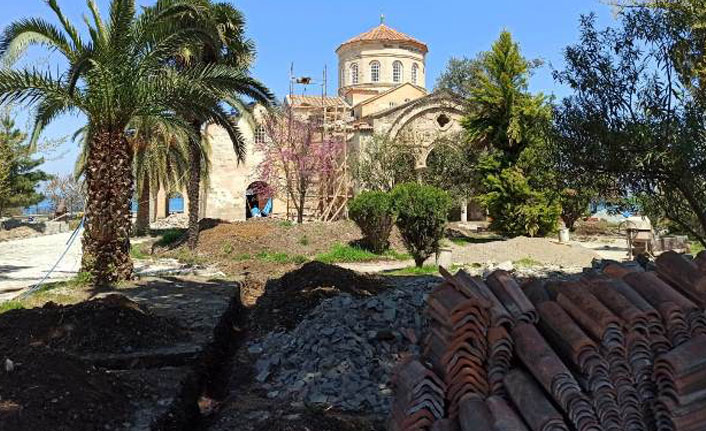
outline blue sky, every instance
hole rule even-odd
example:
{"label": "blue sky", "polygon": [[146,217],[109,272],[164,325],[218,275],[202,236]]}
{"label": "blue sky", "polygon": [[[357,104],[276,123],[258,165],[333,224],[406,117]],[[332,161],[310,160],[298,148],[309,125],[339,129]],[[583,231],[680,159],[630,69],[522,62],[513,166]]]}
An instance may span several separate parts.
{"label": "blue sky", "polygon": [[[593,12],[598,13],[600,25],[609,25],[613,19],[611,8],[598,0],[500,0],[488,1],[448,0],[441,2],[414,0],[309,0],[305,2],[288,0],[229,0],[244,12],[248,23],[247,33],[256,43],[258,54],[253,74],[267,85],[281,98],[287,94],[290,63],[294,62],[295,74],[320,77],[325,65],[329,68],[329,94],[335,94],[337,59],[334,51],[340,43],[379,24],[381,14],[385,15],[387,25],[426,42],[430,50],[427,60],[427,85],[431,88],[451,56],[473,56],[480,51],[487,50],[503,28],[510,30],[527,58],[542,58],[547,64],[531,79],[531,89],[562,97],[568,91],[556,85],[551,76],[552,68],[562,69],[562,48],[577,41],[579,14]],[[42,0],[4,1],[0,24],[2,28],[15,19],[32,16],[51,17],[51,12]],[[72,170],[77,152],[76,144],[67,142],[43,167],[51,173],[66,173]],[[81,118],[68,117],[55,122],[45,133],[50,137],[70,135],[83,124]],[[82,25],[81,16],[87,11],[84,0],[58,0],[63,10],[78,25]],[[38,53],[31,50],[26,62],[34,63]],[[96,0],[106,10],[109,0]],[[152,0],[137,0],[142,5],[152,4]],[[309,93],[321,91],[309,87]]]}

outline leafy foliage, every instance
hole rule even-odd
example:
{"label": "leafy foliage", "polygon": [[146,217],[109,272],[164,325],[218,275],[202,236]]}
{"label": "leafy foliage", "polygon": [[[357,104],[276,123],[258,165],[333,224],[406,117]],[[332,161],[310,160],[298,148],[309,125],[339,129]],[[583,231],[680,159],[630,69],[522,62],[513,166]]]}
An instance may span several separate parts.
{"label": "leafy foliage", "polygon": [[43,195],[36,190],[40,182],[50,180],[51,176],[42,171],[37,169],[44,161],[42,158],[33,158],[33,152],[29,144],[25,143],[27,135],[15,127],[15,122],[10,113],[6,112],[0,118],[0,217],[8,210],[27,207],[38,203],[44,199]]}
{"label": "leafy foliage", "polygon": [[[234,119],[220,102],[245,93],[254,98],[270,94],[239,64],[221,64],[181,61],[185,52],[196,53],[196,46],[221,46],[220,41],[230,36],[231,28],[208,27],[203,17],[205,0],[165,0],[138,12],[135,0],[111,0],[107,20],[102,16],[94,0],[88,0],[89,13],[86,17],[87,34],[82,34],[64,14],[56,0],[46,0],[57,24],[38,18],[17,20],[6,27],[0,39],[0,55],[10,59],[29,45],[40,45],[61,55],[65,70],[56,74],[34,68],[0,70],[0,104],[18,103],[37,109],[30,143],[35,144],[44,127],[63,114],[83,113],[87,119],[86,133],[87,151],[85,175],[87,191],[86,226],[84,237],[83,269],[92,272],[98,284],[107,284],[131,277],[132,267],[129,255],[130,201],[133,195],[133,151],[126,135],[129,126],[137,120],[145,118],[189,132],[197,122],[199,136],[201,124],[209,122],[222,126],[236,143],[241,141]],[[199,165],[192,165],[195,175],[201,174]],[[223,50],[210,52],[216,56],[223,55]]]}
{"label": "leafy foliage", "polygon": [[533,95],[528,92],[530,72],[537,64],[522,57],[519,47],[513,40],[509,32],[503,31],[489,52],[481,54],[480,70],[476,74],[475,81],[470,84],[467,115],[462,122],[470,141],[481,149],[474,170],[481,186],[481,193],[477,198],[488,210],[493,221],[491,227],[499,232],[509,236],[530,235],[544,235],[554,230],[559,214],[559,207],[551,189],[545,190],[553,181],[545,163],[545,153],[548,127],[551,120],[551,109],[546,97],[541,94]]}
{"label": "leafy foliage", "polygon": [[392,197],[398,216],[396,224],[400,230],[405,245],[414,259],[417,266],[421,267],[427,258],[438,252],[446,227],[448,213],[451,207],[452,201],[446,192],[435,187],[413,183],[404,183],[395,187],[392,192]]}
{"label": "leafy foliage", "polygon": [[683,40],[666,10],[639,7],[623,10],[619,15],[620,27],[598,30],[593,15],[581,17],[581,42],[566,49],[566,69],[555,74],[558,81],[573,89],[573,94],[564,100],[555,113],[557,142],[562,152],[570,157],[572,164],[592,173],[602,194],[609,198],[616,195],[638,197],[643,210],[669,219],[691,235],[706,243],[706,113],[703,102],[691,91],[693,83],[679,72],[680,63],[674,56]]}
{"label": "leafy foliage", "polygon": [[390,247],[389,238],[396,219],[395,209],[391,197],[388,193],[376,191],[367,191],[361,193],[352,200],[349,204],[349,214],[351,219],[356,223],[363,233],[363,241],[372,252],[377,253],[381,253]]}
{"label": "leafy foliage", "polygon": [[491,229],[512,237],[524,235],[535,236],[544,236],[556,230],[556,222],[561,212],[561,206],[545,193],[532,188],[522,170],[517,166],[501,169],[499,174],[494,173],[487,176],[484,181],[484,188],[487,192],[478,199],[487,207],[492,216]]}
{"label": "leafy foliage", "polygon": [[355,179],[362,188],[367,190],[388,192],[393,189],[396,184],[415,180],[414,163],[414,155],[409,148],[380,135],[374,135],[371,140],[365,143],[357,157],[353,170]]}
{"label": "leafy foliage", "polygon": [[477,152],[464,143],[463,138],[459,137],[453,141],[446,141],[438,142],[427,158],[427,167],[422,177],[423,182],[446,191],[455,199],[471,199],[477,191],[475,171]]}
{"label": "leafy foliage", "polygon": [[466,99],[470,98],[471,94],[471,85],[482,71],[483,65],[483,60],[480,56],[476,58],[471,58],[463,57],[459,58],[455,57],[450,58],[443,73],[438,78],[435,87],[436,92],[446,90]]}
{"label": "leafy foliage", "polygon": [[242,13],[230,3],[210,0],[159,0],[155,6],[147,9],[148,14],[163,14],[165,10],[178,12],[169,18],[174,29],[184,29],[198,37],[178,41],[177,49],[170,54],[170,64],[181,73],[194,69],[220,69],[232,72],[222,77],[230,87],[229,91],[220,93],[218,97],[203,105],[206,110],[217,110],[222,114],[215,118],[205,118],[190,112],[190,107],[177,108],[177,112],[187,120],[191,129],[188,157],[190,167],[187,188],[189,206],[188,245],[192,250],[197,246],[199,235],[200,194],[204,173],[208,172],[206,146],[201,132],[205,124],[213,123],[224,127],[230,138],[239,161],[243,161],[245,157],[245,142],[232,116],[227,114],[224,107],[228,107],[239,114],[244,120],[254,123],[246,98],[267,106],[272,102],[273,96],[263,84],[250,76],[250,69],[255,57],[254,42],[245,36],[246,20]]}
{"label": "leafy foliage", "polygon": [[257,168],[259,179],[267,184],[268,189],[261,192],[271,194],[286,193],[291,200],[297,212],[297,222],[302,224],[307,196],[318,181],[323,181],[334,173],[339,161],[342,157],[345,143],[341,137],[330,135],[322,140],[320,125],[310,119],[299,118],[289,110],[279,112],[272,110],[263,121],[266,138],[255,144],[255,150],[262,154],[262,159]]}

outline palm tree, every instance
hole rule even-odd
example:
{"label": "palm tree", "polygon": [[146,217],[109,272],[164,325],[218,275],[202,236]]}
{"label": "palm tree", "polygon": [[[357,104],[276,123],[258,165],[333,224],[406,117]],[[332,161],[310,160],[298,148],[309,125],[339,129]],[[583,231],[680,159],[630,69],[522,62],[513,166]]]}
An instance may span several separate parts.
{"label": "palm tree", "polygon": [[183,130],[170,128],[169,125],[162,124],[146,119],[142,119],[134,124],[134,135],[132,139],[135,156],[134,169],[134,175],[137,185],[137,215],[134,230],[136,236],[145,235],[149,229],[149,207],[150,195],[156,193],[161,187],[167,190],[184,188],[186,184],[185,180],[190,170],[188,162],[189,152],[189,137]]}
{"label": "palm tree", "polygon": [[44,127],[65,113],[82,113],[86,118],[86,170],[87,202],[85,211],[86,225],[83,240],[83,270],[91,272],[95,283],[100,286],[131,277],[132,271],[129,236],[131,225],[130,203],[133,195],[133,148],[126,133],[129,125],[137,118],[151,118],[189,132],[194,121],[211,122],[221,125],[233,135],[238,135],[235,125],[218,101],[239,90],[243,73],[234,67],[197,64],[177,69],[170,67],[169,62],[183,46],[197,43],[216,44],[210,38],[215,37],[175,19],[178,14],[184,14],[184,7],[156,7],[137,14],[135,0],[111,0],[108,20],[104,21],[94,1],[87,1],[90,14],[87,39],[65,16],[55,0],[46,0],[57,20],[58,26],[37,17],[15,21],[6,28],[0,40],[0,55],[12,57],[14,53],[30,45],[42,45],[61,55],[67,65],[66,71],[57,75],[32,69],[0,71],[0,104],[18,103],[37,108],[31,141],[36,142]]}
{"label": "palm tree", "polygon": [[[245,20],[241,12],[228,3],[216,3],[211,0],[159,0],[156,8],[166,8],[185,3],[192,7],[181,15],[180,25],[199,29],[205,33],[215,36],[200,40],[196,43],[184,44],[175,61],[177,68],[204,67],[215,65],[221,65],[234,68],[241,71],[241,78],[232,84],[238,89],[217,102],[224,103],[246,118],[250,112],[242,98],[247,97],[267,106],[272,102],[273,96],[264,85],[249,76],[249,68],[255,56],[254,43],[245,37]],[[193,249],[197,246],[199,235],[199,206],[202,165],[206,161],[203,143],[202,130],[205,124],[200,118],[191,116],[187,113],[182,114],[188,118],[192,128],[192,138],[189,154],[189,162],[192,167],[187,186],[189,220],[188,231],[188,246]],[[230,137],[239,161],[243,161],[245,157],[245,145],[241,133],[230,133]]]}

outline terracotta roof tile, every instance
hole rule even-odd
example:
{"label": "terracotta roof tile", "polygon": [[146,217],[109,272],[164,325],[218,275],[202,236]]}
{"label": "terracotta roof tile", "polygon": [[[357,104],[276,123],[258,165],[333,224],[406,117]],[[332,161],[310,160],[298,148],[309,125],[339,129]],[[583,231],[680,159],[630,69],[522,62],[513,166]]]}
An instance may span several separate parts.
{"label": "terracotta roof tile", "polygon": [[295,107],[313,107],[318,108],[325,107],[329,108],[331,107],[350,108],[347,102],[341,97],[331,97],[311,96],[293,95],[285,97],[288,105]]}
{"label": "terracotta roof tile", "polygon": [[352,44],[363,42],[390,42],[409,43],[415,45],[424,52],[428,52],[428,47],[422,42],[410,36],[389,27],[383,23],[378,26],[370,30],[348,40],[340,45],[337,51],[343,47]]}

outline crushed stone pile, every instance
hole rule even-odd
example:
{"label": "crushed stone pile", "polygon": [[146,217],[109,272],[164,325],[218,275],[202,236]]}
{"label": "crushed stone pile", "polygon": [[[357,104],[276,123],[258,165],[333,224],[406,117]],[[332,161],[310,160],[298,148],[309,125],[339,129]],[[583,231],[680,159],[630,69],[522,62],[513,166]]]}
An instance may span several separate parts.
{"label": "crushed stone pile", "polygon": [[156,230],[160,230],[176,228],[179,229],[184,229],[188,227],[188,216],[184,213],[173,213],[163,219],[156,220],[150,224],[150,228]]}
{"label": "crushed stone pile", "polygon": [[275,332],[249,345],[249,352],[259,357],[256,363],[256,379],[271,398],[330,406],[346,411],[368,411],[374,413],[384,413],[389,411],[391,400],[390,377],[394,366],[403,356],[419,353],[417,343],[429,323],[422,312],[426,295],[436,283],[427,281],[408,283],[371,298],[358,298],[345,294],[323,301],[291,333]]}

